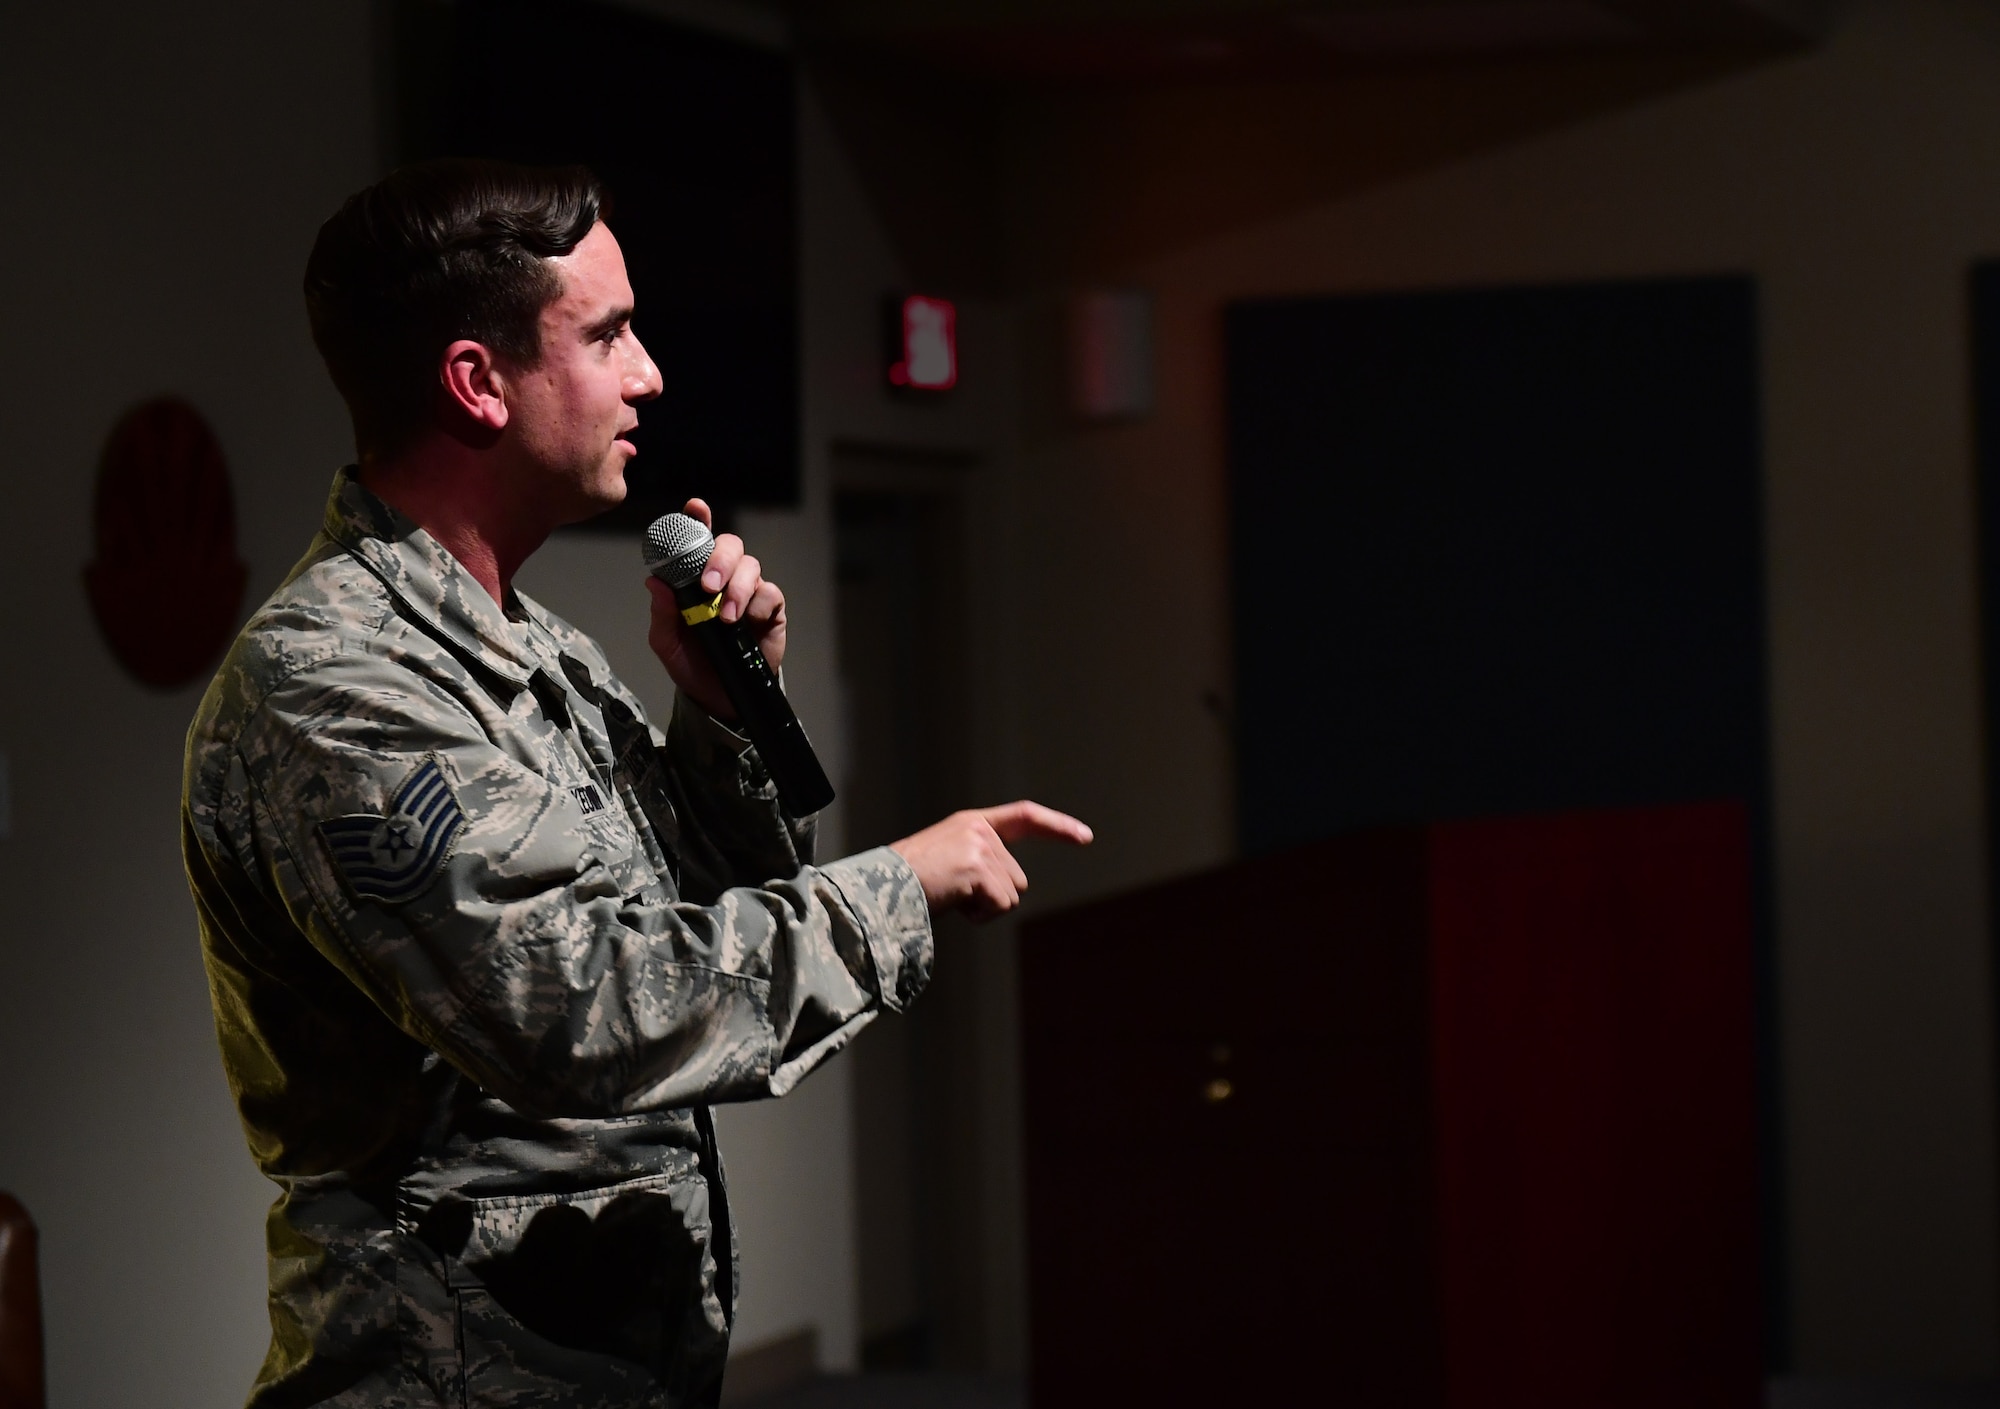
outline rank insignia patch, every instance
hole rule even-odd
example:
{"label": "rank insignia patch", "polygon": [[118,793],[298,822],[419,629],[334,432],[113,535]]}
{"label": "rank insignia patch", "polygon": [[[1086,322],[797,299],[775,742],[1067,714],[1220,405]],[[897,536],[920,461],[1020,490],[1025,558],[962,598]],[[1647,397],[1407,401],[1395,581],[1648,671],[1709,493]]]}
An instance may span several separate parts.
{"label": "rank insignia patch", "polygon": [[386,904],[401,904],[413,899],[427,887],[449,854],[465,824],[465,818],[435,759],[427,759],[395,793],[388,817],[363,814],[329,819],[319,824],[343,879],[358,899]]}

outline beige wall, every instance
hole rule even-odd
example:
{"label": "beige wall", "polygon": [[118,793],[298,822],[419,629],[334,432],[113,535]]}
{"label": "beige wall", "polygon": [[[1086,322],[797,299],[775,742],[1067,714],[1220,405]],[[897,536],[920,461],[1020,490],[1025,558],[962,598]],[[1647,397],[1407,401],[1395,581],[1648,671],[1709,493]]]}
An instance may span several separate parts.
{"label": "beige wall", "polygon": [[[0,162],[7,193],[0,261],[9,272],[0,341],[0,420],[7,457],[8,545],[0,557],[0,601],[14,669],[0,697],[0,744],[13,760],[14,830],[0,858],[0,1186],[17,1191],[41,1224],[51,1404],[212,1407],[241,1401],[267,1341],[261,1220],[274,1192],[250,1164],[220,1070],[176,838],[180,748],[200,687],[157,695],[128,680],[100,644],[83,596],[95,459],[113,417],[133,401],[168,391],[186,396],[210,416],[230,460],[252,593],[268,592],[303,546],[348,439],[343,415],[316,361],[301,314],[297,280],[315,228],[341,196],[370,177],[376,159],[364,6],[318,0],[280,6],[217,0],[189,7],[79,2],[10,12],[0,61]],[[141,610],[174,611],[171,581]]]}
{"label": "beige wall", "polygon": [[[1750,271],[1762,288],[1782,1053],[1794,1347],[1802,1371],[1957,1375],[2000,1369],[2000,1295],[1996,1281],[1992,1002],[1984,878],[1966,299],[1968,263],[2000,250],[2000,9],[1971,0],[1870,0],[1852,5],[1825,50],[1599,112],[1508,147],[1451,160],[1430,152],[1425,173],[1308,203],[1291,174],[1287,210],[1233,230],[1206,214],[1186,241],[1155,227],[1117,244],[1100,236],[1170,186],[1181,154],[1131,112],[1122,128],[1098,115],[1078,142],[1099,154],[1083,181],[1058,163],[1048,177],[1073,205],[1057,214],[1033,167],[1020,171],[1029,329],[1021,343],[1029,404],[1019,462],[1028,538],[1055,548],[1023,615],[1036,626],[1034,667],[1022,670],[1022,718],[1064,723],[1026,731],[1030,785],[1061,786],[1100,829],[1096,854],[1054,867],[1064,894],[1092,893],[1224,859],[1231,849],[1229,748],[1198,696],[1230,679],[1224,603],[1230,590],[1225,563],[1220,308],[1237,296]],[[1145,284],[1158,292],[1160,412],[1141,425],[1078,432],[1034,397],[1038,370],[1057,354],[1051,309],[1065,260],[1098,280]],[[1348,140],[1364,147],[1381,132],[1359,119]]]}
{"label": "beige wall", "polygon": [[[297,289],[316,225],[380,164],[367,5],[323,0],[271,8],[214,0],[178,8],[89,1],[13,16],[0,55],[0,161],[10,193],[0,250],[13,274],[0,342],[0,407],[16,533],[0,564],[0,595],[20,677],[0,697],[0,747],[11,761],[14,835],[0,842],[0,887],[13,898],[0,929],[0,1183],[23,1198],[41,1225],[52,1403],[213,1406],[241,1401],[266,1345],[262,1216],[275,1192],[251,1166],[222,1078],[176,840],[180,745],[201,686],[159,695],[128,681],[99,642],[82,597],[95,455],[116,413],[162,391],[186,395],[213,420],[230,460],[253,602],[275,585],[315,529],[329,478],[350,453],[345,417],[310,345]],[[825,444],[838,435],[961,445],[990,407],[964,400],[940,419],[889,404],[876,386],[876,296],[903,280],[813,109],[801,115],[805,162],[807,502],[802,513],[754,515],[745,527],[791,596],[796,636],[788,683],[823,749],[840,752]],[[831,1366],[855,1362],[855,1261],[847,1070],[838,1061],[785,1102],[730,1109],[719,1116],[745,1259],[740,1346],[814,1326]],[[659,711],[668,694],[643,646],[645,603],[632,542],[559,537],[524,572],[524,585],[601,636],[614,661]],[[769,11],[724,0],[634,0],[646,8],[762,43],[784,39]]]}

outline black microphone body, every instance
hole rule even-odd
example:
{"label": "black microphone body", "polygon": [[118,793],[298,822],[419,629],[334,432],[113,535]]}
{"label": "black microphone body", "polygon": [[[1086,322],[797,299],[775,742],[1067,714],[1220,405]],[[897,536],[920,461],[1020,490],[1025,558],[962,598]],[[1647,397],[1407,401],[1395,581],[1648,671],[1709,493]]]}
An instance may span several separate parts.
{"label": "black microphone body", "polygon": [[654,521],[646,535],[647,569],[672,590],[683,619],[708,655],[745,733],[749,736],[778,792],[781,809],[790,818],[804,818],[828,806],[836,794],[763,652],[738,623],[724,622],[718,613],[721,595],[704,592],[699,583],[713,549],[713,536],[705,526],[685,514],[668,514]]}

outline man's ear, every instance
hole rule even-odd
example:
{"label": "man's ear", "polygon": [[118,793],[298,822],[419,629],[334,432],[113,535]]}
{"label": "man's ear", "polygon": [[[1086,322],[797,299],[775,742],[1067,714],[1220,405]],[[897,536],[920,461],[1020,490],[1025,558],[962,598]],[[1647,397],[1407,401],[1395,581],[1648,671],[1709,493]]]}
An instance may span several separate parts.
{"label": "man's ear", "polygon": [[509,420],[506,378],[498,365],[491,349],[478,341],[460,340],[452,343],[444,350],[440,368],[441,382],[447,404],[454,413],[478,428],[490,432],[503,431]]}

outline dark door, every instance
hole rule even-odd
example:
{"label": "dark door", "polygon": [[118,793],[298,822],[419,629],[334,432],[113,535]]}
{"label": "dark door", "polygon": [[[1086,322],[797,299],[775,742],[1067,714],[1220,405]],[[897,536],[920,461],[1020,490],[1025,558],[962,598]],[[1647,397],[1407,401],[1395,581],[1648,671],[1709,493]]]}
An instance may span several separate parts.
{"label": "dark door", "polygon": [[1437,1409],[1444,1404],[1444,1358],[1436,1274],[1423,833],[1401,829],[1274,856],[1046,917],[1023,927],[1021,996],[1028,1188],[1032,1399],[1035,1409],[1081,1409],[1110,1404],[1188,1405],[1334,1403],[1381,1409]]}
{"label": "dark door", "polygon": [[[960,920],[946,915],[938,923],[941,960],[921,1003],[907,1013],[880,1016],[852,1045],[862,1359],[865,1370],[989,1369],[984,1230],[988,1145],[980,1094],[982,1010],[994,1001],[966,954]],[[838,624],[848,742],[842,797],[849,850],[887,844],[969,804],[970,757],[964,651],[962,457],[841,445],[834,452]]]}

